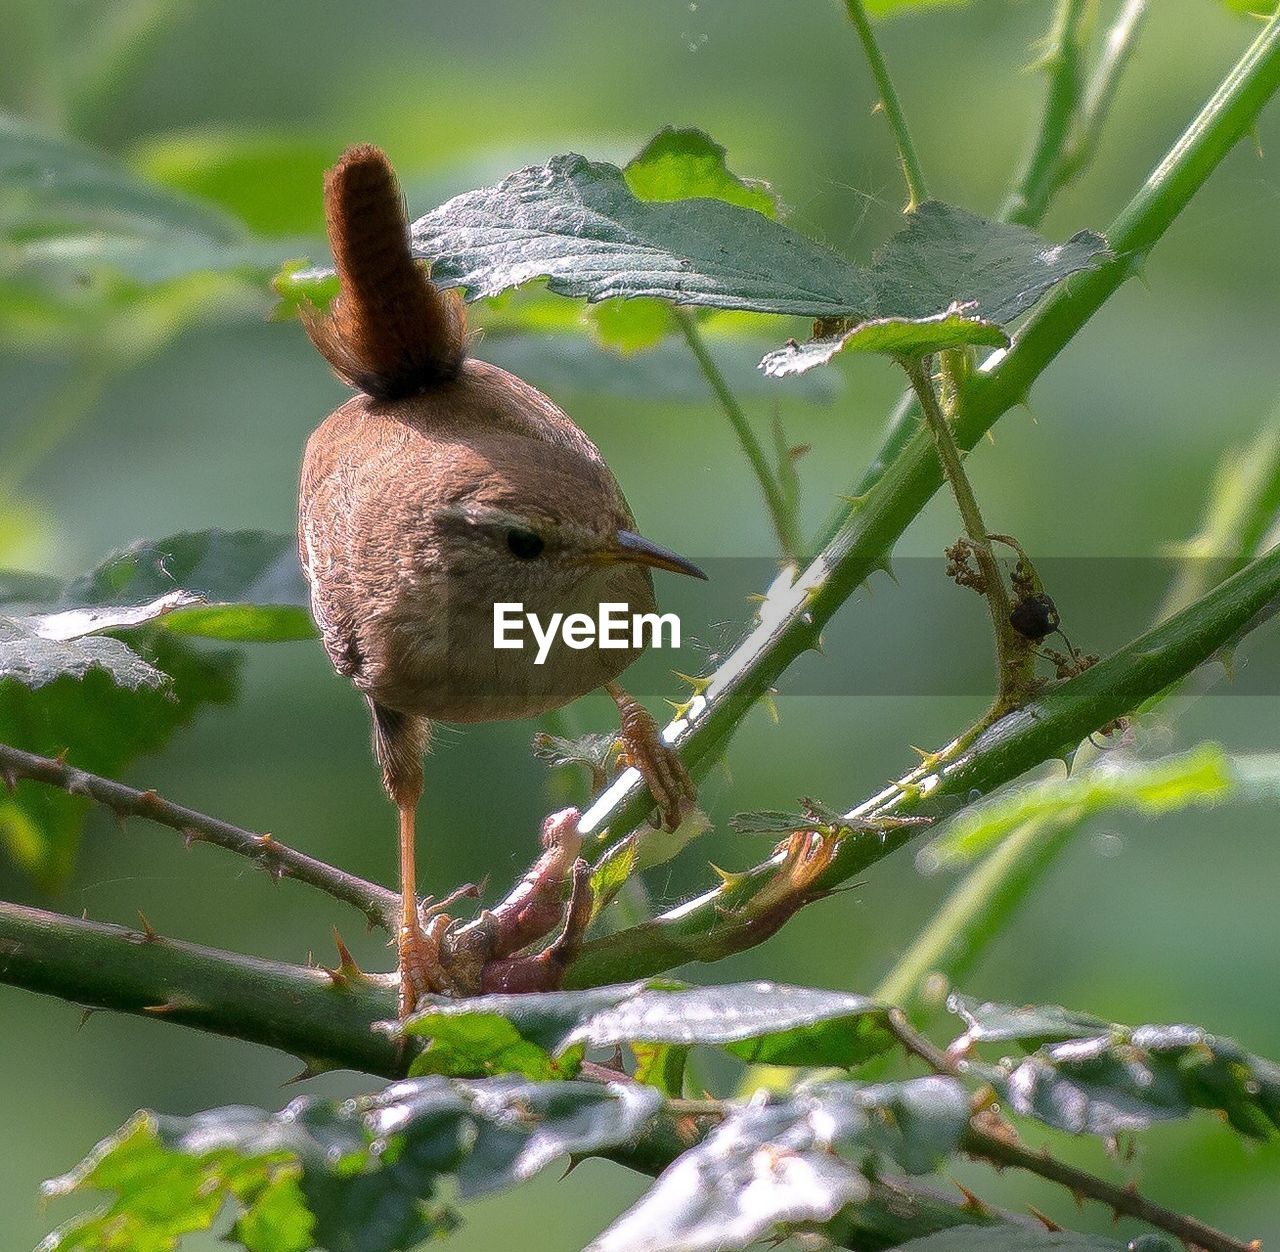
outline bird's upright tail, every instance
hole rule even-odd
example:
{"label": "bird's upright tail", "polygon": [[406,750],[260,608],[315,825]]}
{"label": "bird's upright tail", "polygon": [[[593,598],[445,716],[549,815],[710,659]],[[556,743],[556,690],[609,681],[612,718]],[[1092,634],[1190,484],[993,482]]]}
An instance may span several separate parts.
{"label": "bird's upright tail", "polygon": [[388,400],[415,394],[455,377],[465,357],[467,338],[465,307],[457,292],[440,292],[410,251],[408,223],[401,190],[387,156],[376,146],[362,145],[349,148],[325,178],[325,207],[328,232],[341,290],[327,313],[311,311],[303,320],[312,341],[342,380],[377,399]]}

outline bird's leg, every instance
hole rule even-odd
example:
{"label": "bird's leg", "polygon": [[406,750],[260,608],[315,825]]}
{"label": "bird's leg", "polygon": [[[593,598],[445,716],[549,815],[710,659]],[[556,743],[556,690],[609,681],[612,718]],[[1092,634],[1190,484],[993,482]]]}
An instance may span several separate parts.
{"label": "bird's leg", "polygon": [[416,889],[415,854],[415,807],[409,806],[399,809],[400,869],[402,904],[401,920],[397,938],[400,975],[399,1015],[402,1020],[411,1014],[422,997],[430,993],[447,989],[450,981],[440,961],[440,936],[442,928],[434,924],[439,921],[447,922],[446,918],[438,917],[424,930],[419,910]]}
{"label": "bird's leg", "polygon": [[665,829],[674,831],[695,804],[697,791],[677,751],[663,740],[659,726],[650,714],[616,682],[609,682],[604,687],[617,706],[620,715],[622,743],[628,763],[639,771],[650,791]]}
{"label": "bird's leg", "polygon": [[441,959],[441,938],[450,921],[438,909],[425,928],[416,892],[416,849],[415,812],[422,790],[423,774],[422,757],[427,745],[428,726],[425,720],[395,711],[369,700],[373,721],[373,748],[382,770],[384,786],[399,810],[399,846],[402,907],[397,939],[400,977],[399,1014],[402,1019],[413,1012],[422,996],[432,993],[454,994],[457,989]]}

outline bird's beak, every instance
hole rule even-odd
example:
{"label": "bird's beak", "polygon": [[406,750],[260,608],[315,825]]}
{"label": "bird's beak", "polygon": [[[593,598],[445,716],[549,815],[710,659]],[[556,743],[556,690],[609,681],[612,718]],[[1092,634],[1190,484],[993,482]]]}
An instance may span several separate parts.
{"label": "bird's beak", "polygon": [[625,561],[683,574],[707,581],[707,575],[696,565],[672,551],[653,542],[632,531],[619,530],[616,535],[616,546],[604,550],[599,557],[605,562]]}

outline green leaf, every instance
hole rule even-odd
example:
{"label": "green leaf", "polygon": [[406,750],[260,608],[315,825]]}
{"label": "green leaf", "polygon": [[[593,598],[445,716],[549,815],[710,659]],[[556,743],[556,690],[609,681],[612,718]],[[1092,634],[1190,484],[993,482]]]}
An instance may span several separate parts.
{"label": "green leaf", "polygon": [[46,1198],[94,1190],[113,1192],[104,1210],[64,1225],[41,1244],[41,1252],[173,1252],[182,1234],[211,1229],[226,1204],[236,1213],[231,1237],[253,1252],[303,1252],[313,1246],[333,1252],[399,1252],[454,1228],[457,1218],[432,1200],[441,1177],[455,1174],[462,1197],[480,1195],[525,1181],[560,1157],[608,1150],[638,1138],[659,1107],[661,1096],[652,1089],[632,1084],[563,1083],[531,1084],[505,1078],[465,1085],[436,1077],[393,1084],[379,1094],[336,1103],[304,1096],[276,1115],[252,1108],[223,1108],[184,1118],[139,1114],[118,1134],[100,1144],[81,1166],[44,1186]]}
{"label": "green leaf", "polygon": [[[5,279],[4,312],[14,331],[36,336],[67,328],[82,332],[97,320],[129,311],[128,348],[145,348],[200,310],[228,307],[228,288],[246,281],[265,284],[290,249],[279,240],[257,239],[239,220],[209,204],[144,179],[113,158],[75,142],[42,134],[14,116],[0,114],[0,241],[10,260]],[[314,241],[306,240],[292,250],[295,256],[315,251]],[[171,299],[160,299],[152,289],[172,287]],[[124,337],[112,349],[124,351]]]}
{"label": "green leaf", "polygon": [[[233,640],[297,639],[313,635],[293,538],[259,532],[208,531],[131,545],[66,585],[27,575],[0,576],[0,733],[0,741],[50,757],[66,752],[71,763],[91,772],[117,777],[137,756],[157,749],[204,704],[233,699],[238,658],[232,653],[201,651],[177,635]],[[55,883],[67,872],[88,804],[84,799],[24,782],[13,797],[0,797],[0,843],[17,864],[42,882]]]}
{"label": "green leaf", "polygon": [[[934,317],[957,302],[975,304],[975,316],[1002,322],[1025,310],[1058,281],[1097,262],[1105,253],[1105,240],[1087,231],[1056,248],[1025,228],[996,223],[935,202],[922,205],[869,268],[856,265],[755,211],[709,197],[649,203],[636,198],[619,168],[571,154],[514,173],[496,187],[465,193],[416,221],[413,227],[414,252],[431,260],[433,277],[443,285],[464,287],[470,298],[490,296],[540,278],[553,293],[596,301],[619,297],[648,297],[709,307],[832,318]],[[327,278],[327,269],[292,276],[296,287]]]}
{"label": "green leaf", "polygon": [[626,165],[623,171],[628,187],[639,200],[653,202],[673,201],[698,197],[715,199],[755,211],[771,218],[779,216],[779,201],[767,182],[740,178],[728,169],[726,149],[701,130],[669,127],[657,133],[639,154]]}
{"label": "green leaf", "polygon": [[480,1076],[509,1070],[540,1078],[575,1071],[586,1050],[624,1045],[719,1046],[748,1061],[793,1066],[852,1066],[888,1048],[891,1041],[883,1029],[883,1008],[862,996],[759,982],[715,987],[683,987],[678,984],[641,982],[587,990],[526,995],[492,995],[433,1004],[401,1023],[387,1023],[386,1030],[430,1041],[415,1060],[413,1072]]}
{"label": "green leaf", "polygon": [[1008,346],[1009,337],[994,323],[966,315],[962,306],[954,306],[935,315],[912,320],[908,318],[873,318],[862,322],[846,332],[801,343],[793,341],[763,357],[759,366],[770,378],[802,374],[815,367],[827,363],[842,351],[871,352],[900,357],[920,357],[963,345]]}
{"label": "green leaf", "polygon": [[980,1002],[959,994],[947,998],[947,1009],[962,1017],[966,1024],[965,1034],[955,1043],[958,1049],[972,1044],[1015,1041],[1030,1049],[1047,1042],[1096,1037],[1110,1033],[1113,1025],[1103,1019],[1051,1005],[1014,1007],[994,1002]]}
{"label": "green leaf", "polygon": [[588,1252],[705,1252],[746,1248],[763,1239],[779,1239],[796,1229],[823,1225],[870,1197],[869,1179],[887,1159],[910,1173],[930,1172],[958,1148],[969,1121],[969,1098],[964,1088],[952,1079],[936,1077],[872,1086],[843,1082],[816,1087],[781,1103],[737,1108],[698,1145],[677,1158],[641,1200],[592,1244]]}
{"label": "green leaf", "polygon": [[[157,750],[205,704],[227,703],[234,697],[239,659],[234,653],[203,651],[150,625],[127,631],[128,644],[111,637],[91,636],[58,642],[33,638],[30,632],[0,617],[0,741],[48,757],[65,753],[73,766],[115,778],[138,756]],[[20,782],[11,797],[0,793],[0,843],[19,866],[45,885],[55,885],[67,874],[88,805],[87,799],[29,782]]]}
{"label": "green leaf", "polygon": [[1211,805],[1231,796],[1240,788],[1232,762],[1218,745],[1206,742],[1184,753],[1149,761],[1111,757],[1088,770],[1009,789],[992,799],[967,807],[918,853],[918,863],[926,872],[971,863],[1029,820],[1046,819],[1075,824],[1101,812],[1127,811],[1153,816],[1195,805]]}
{"label": "green leaf", "polygon": [[[45,621],[54,616],[74,623],[73,610],[90,610],[99,630],[110,626],[134,626],[158,619],[169,632],[229,641],[272,641],[311,638],[315,633],[308,610],[308,595],[293,536],[259,531],[210,530],[175,534],[159,540],[140,540],[106,557],[98,566],[59,588],[39,606]],[[30,612],[32,584],[22,576],[0,575],[0,609],[11,594]]]}
{"label": "green leaf", "polygon": [[970,1061],[973,1074],[992,1084],[1011,1111],[1072,1133],[1110,1136],[1146,1128],[1154,1122],[1181,1118],[1198,1109],[1218,1110],[1241,1134],[1265,1139],[1280,1131],[1280,1066],[1249,1053],[1233,1040],[1188,1025],[1119,1026],[1050,1006],[1016,1009],[996,1004],[979,1005],[954,996],[947,1006],[964,1017],[969,1029],[951,1048],[962,1052],[975,1043],[1015,1039],[1034,1053],[1020,1059],[1005,1059],[992,1066]]}

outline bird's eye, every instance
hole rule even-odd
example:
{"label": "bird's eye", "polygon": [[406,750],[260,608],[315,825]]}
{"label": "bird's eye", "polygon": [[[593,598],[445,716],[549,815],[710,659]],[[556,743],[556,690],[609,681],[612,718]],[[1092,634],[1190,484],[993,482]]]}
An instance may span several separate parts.
{"label": "bird's eye", "polygon": [[521,560],[534,560],[544,553],[545,541],[537,533],[524,529],[514,528],[507,532],[507,546],[512,555]]}

